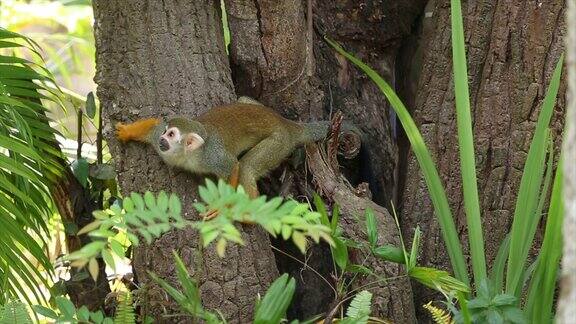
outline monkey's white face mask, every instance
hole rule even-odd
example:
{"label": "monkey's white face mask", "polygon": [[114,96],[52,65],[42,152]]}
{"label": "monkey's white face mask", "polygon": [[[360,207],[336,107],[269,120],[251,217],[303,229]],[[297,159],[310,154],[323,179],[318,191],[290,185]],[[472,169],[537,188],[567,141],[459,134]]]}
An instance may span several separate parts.
{"label": "monkey's white face mask", "polygon": [[182,134],[179,128],[175,127],[170,127],[172,128],[167,128],[165,132],[160,136],[159,143],[159,149],[162,155],[169,155],[177,153],[181,153],[181,149],[186,153],[196,150],[204,144],[204,140],[199,134],[193,133]]}

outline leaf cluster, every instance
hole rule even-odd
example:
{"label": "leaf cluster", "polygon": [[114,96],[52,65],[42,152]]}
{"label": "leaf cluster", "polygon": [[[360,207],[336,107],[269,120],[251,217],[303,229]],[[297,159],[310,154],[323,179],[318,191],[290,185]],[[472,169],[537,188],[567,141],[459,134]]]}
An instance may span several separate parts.
{"label": "leaf cluster", "polygon": [[310,210],[310,206],[305,203],[299,203],[293,200],[287,200],[277,197],[267,200],[265,196],[261,196],[255,199],[250,199],[240,185],[236,190],[222,180],[215,184],[207,178],[205,186],[199,188],[199,194],[204,203],[195,203],[194,206],[202,215],[216,210],[218,216],[208,221],[195,222],[193,226],[198,229],[201,234],[204,246],[218,239],[217,248],[218,254],[222,256],[228,241],[236,242],[240,244],[244,243],[239,232],[234,225],[235,222],[254,224],[260,225],[274,237],[280,236],[285,240],[291,239],[301,252],[305,253],[307,242],[307,236],[317,243],[322,239],[329,243],[334,244],[330,234],[330,228],[320,223],[320,214]]}
{"label": "leaf cluster", "polygon": [[48,232],[47,221],[52,213],[49,188],[56,183],[63,167],[60,162],[61,153],[56,146],[55,136],[57,132],[49,125],[50,120],[46,115],[46,109],[42,101],[60,104],[59,91],[47,86],[53,84],[53,75],[43,66],[13,54],[15,49],[20,49],[41,60],[40,49],[34,41],[22,35],[0,28],[0,256],[0,269],[0,304],[22,295],[31,304],[29,289],[36,300],[46,299],[39,287],[47,285],[46,277],[40,273],[36,260],[41,267],[51,272],[52,266],[43,250]]}
{"label": "leaf cluster", "polygon": [[54,320],[55,323],[82,323],[105,324],[110,324],[114,323],[113,319],[103,315],[102,311],[92,312],[85,306],[77,308],[74,305],[69,299],[61,296],[55,297],[56,311],[40,305],[34,305],[33,308],[37,313]]}

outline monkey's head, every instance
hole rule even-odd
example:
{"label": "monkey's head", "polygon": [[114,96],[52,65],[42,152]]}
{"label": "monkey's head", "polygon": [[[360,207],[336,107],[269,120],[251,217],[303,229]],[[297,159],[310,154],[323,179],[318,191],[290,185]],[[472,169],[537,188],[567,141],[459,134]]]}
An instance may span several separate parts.
{"label": "monkey's head", "polygon": [[166,123],[159,125],[162,132],[158,138],[158,149],[160,154],[165,157],[183,154],[188,154],[200,148],[205,142],[204,137],[206,132],[203,125],[199,122],[182,118],[175,118]]}

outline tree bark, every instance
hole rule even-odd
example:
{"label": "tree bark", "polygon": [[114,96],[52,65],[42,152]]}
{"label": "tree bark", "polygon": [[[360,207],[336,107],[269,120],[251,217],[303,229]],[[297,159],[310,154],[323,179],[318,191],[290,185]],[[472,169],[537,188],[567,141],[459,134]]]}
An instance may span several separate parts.
{"label": "tree bark", "polygon": [[564,162],[563,187],[564,215],[563,238],[564,243],[560,285],[560,294],[558,303],[557,322],[561,324],[568,324],[573,322],[576,317],[576,275],[576,242],[573,238],[574,233],[576,233],[576,163],[576,123],[576,51],[575,47],[576,41],[576,2],[568,0],[567,3],[567,29],[568,33],[566,42],[567,46],[567,58],[566,63],[567,67],[568,83],[567,103],[566,112],[566,132],[563,145]]}
{"label": "tree bark", "polygon": [[[118,145],[111,128],[117,121],[128,122],[151,116],[158,117],[181,115],[191,118],[214,106],[233,101],[235,96],[223,42],[219,1],[175,1],[100,0],[94,2],[98,93],[106,118],[106,136],[116,163],[122,193],[166,190],[178,194],[182,201],[185,217],[192,219],[198,217],[191,206],[197,196],[197,189],[200,179],[176,169],[168,168],[150,148],[138,144]],[[243,236],[246,242],[244,247],[232,246],[227,249],[225,258],[218,258],[213,248],[200,249],[198,234],[189,229],[170,232],[148,246],[141,245],[135,250],[134,269],[140,284],[146,286],[147,302],[143,307],[145,312],[162,322],[188,321],[188,318],[162,318],[163,314],[181,313],[171,298],[149,280],[146,271],[151,271],[173,283],[177,282],[171,250],[175,250],[180,254],[192,273],[199,281],[204,307],[220,310],[231,323],[252,321],[253,306],[257,293],[263,294],[271,281],[278,275],[268,237],[262,229],[252,227],[244,230]]]}
{"label": "tree bark", "polygon": [[[238,94],[251,96],[272,107],[288,118],[297,120],[328,119],[336,110],[340,110],[366,133],[366,142],[361,157],[346,173],[353,185],[368,181],[374,200],[387,207],[395,197],[395,173],[397,154],[392,123],[395,119],[386,108],[386,101],[377,88],[361,73],[351,68],[346,60],[338,56],[323,40],[324,34],[344,43],[353,51],[387,77],[393,80],[395,55],[400,45],[400,39],[410,33],[412,25],[424,1],[382,2],[370,1],[364,4],[353,1],[312,1],[313,25],[308,20],[310,2],[298,0],[273,1],[259,0],[227,0],[226,4],[231,34],[230,58],[234,83]],[[333,297],[316,274],[305,270],[305,267],[287,265],[278,254],[280,269],[290,269],[300,279],[291,315],[300,318],[327,311]],[[372,287],[375,298],[374,314],[402,323],[414,322],[412,297],[407,278],[403,277],[394,282]],[[274,194],[280,193],[294,196],[311,195],[304,168],[294,170],[293,165],[284,165],[281,172],[273,173],[267,183]],[[352,238],[365,241],[362,231],[363,222],[354,221],[359,211],[373,205],[364,201],[361,205],[343,211],[345,232]],[[322,247],[313,247],[304,261],[326,277],[330,277],[332,264]],[[377,212],[378,222],[382,224],[381,243],[399,243],[398,232],[389,213]],[[394,277],[405,274],[402,269],[372,259],[368,264],[381,274]],[[341,200],[342,196],[355,197],[348,187],[349,195],[343,195],[336,199],[331,194],[324,198],[351,206],[355,204]],[[368,279],[363,278],[356,281],[352,288],[362,286]],[[318,179],[321,167],[312,175]],[[283,184],[276,183],[281,176]]]}
{"label": "tree bark", "polygon": [[[519,183],[536,121],[553,69],[564,48],[565,25],[564,21],[565,5],[563,0],[542,2],[512,1],[480,1],[463,3],[463,9],[475,144],[478,180],[487,262],[491,265],[499,246],[510,227]],[[452,74],[450,28],[450,0],[429,1],[421,26],[421,46],[414,55],[404,55],[407,59],[400,64],[410,67],[403,81],[403,96],[409,107],[413,107],[413,115],[435,159],[454,213],[456,225],[467,254],[467,237],[460,177]],[[416,160],[411,153],[400,157],[403,162],[401,206],[402,227],[405,238],[411,238],[414,229],[418,224],[423,232],[420,265],[450,269],[449,261],[428,193]],[[559,139],[565,97],[560,94],[552,123],[555,139]],[[415,289],[416,304],[421,305],[433,299],[431,290]],[[559,93],[565,93],[564,82]]]}
{"label": "tree bark", "polygon": [[[449,0],[374,1],[226,0],[232,38],[229,67],[223,46],[218,3],[214,1],[179,2],[94,0],[99,94],[107,119],[107,139],[116,161],[122,192],[165,189],[180,194],[190,217],[194,217],[191,206],[199,179],[164,166],[150,148],[135,144],[120,147],[113,138],[112,125],[118,121],[129,121],[150,116],[197,115],[212,106],[235,100],[235,93],[254,97],[292,120],[327,119],[337,109],[366,133],[360,157],[343,171],[353,186],[367,182],[375,202],[387,209],[391,204],[400,207],[403,237],[409,241],[417,224],[423,231],[420,265],[451,269],[422,174],[384,98],[372,82],[323,42],[324,34],[337,41],[374,68],[397,89],[412,112],[432,152],[451,201],[462,242],[467,242],[462,202],[452,84]],[[555,63],[564,48],[564,1],[530,2],[517,0],[505,2],[481,1],[464,3],[464,11],[480,195],[488,262],[492,262],[502,239],[510,227],[520,177],[538,112]],[[230,320],[250,322],[254,292],[262,292],[277,274],[267,235],[251,227],[245,247],[228,249],[226,259],[217,259],[212,248],[196,254],[198,237],[189,231],[176,231],[162,237],[153,245],[137,249],[134,266],[141,283],[149,283],[144,270],[151,270],[174,281],[173,263],[168,249],[176,249],[200,280],[204,305],[222,310]],[[285,164],[260,183],[264,192],[295,196],[310,195],[309,178],[301,165]],[[377,314],[403,323],[414,321],[411,293],[405,281],[393,289],[383,288],[377,292]],[[332,297],[318,279],[300,267],[291,269],[305,284],[299,284],[295,302],[300,304],[299,316],[326,311]],[[155,286],[151,284],[149,312],[157,316],[175,308]],[[398,235],[387,212],[378,209],[382,243],[398,243]],[[313,247],[310,263],[328,277],[326,248]],[[345,232],[360,240],[363,236],[353,217],[354,207],[372,206],[364,200],[350,207]],[[434,298],[428,290],[417,286],[415,305],[422,305]],[[559,96],[553,126],[558,136],[565,98]],[[403,275],[402,269],[382,265],[380,269],[388,275]],[[343,193],[326,199],[349,197],[350,187],[339,187]],[[277,255],[282,270],[292,267]],[[315,169],[314,176],[327,170]],[[310,3],[313,19],[310,23]]]}

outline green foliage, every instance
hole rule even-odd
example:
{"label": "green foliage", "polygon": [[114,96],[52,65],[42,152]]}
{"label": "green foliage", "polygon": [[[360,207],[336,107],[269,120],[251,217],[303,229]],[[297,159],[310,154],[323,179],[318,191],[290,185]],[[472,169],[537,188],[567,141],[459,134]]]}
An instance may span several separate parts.
{"label": "green foliage", "polygon": [[469,287],[460,281],[453,277],[446,271],[433,268],[415,266],[408,271],[409,277],[425,285],[446,295],[450,295],[459,292],[467,293],[470,291]]}
{"label": "green foliage", "polygon": [[285,273],[273,282],[262,300],[257,302],[253,324],[280,323],[282,318],[284,317],[292,299],[295,291],[295,279],[290,277]]}
{"label": "green foliage", "polygon": [[454,85],[454,91],[456,102],[459,150],[465,212],[467,223],[468,234],[475,286],[486,279],[486,263],[480,211],[480,207],[478,195],[472,125],[470,109],[470,105],[464,37],[464,29],[462,20],[460,0],[451,0],[451,21]]}
{"label": "green foliage", "polygon": [[[490,278],[491,282],[500,292],[504,278],[504,271],[506,267],[506,293],[514,298],[514,305],[519,305],[522,289],[530,276],[529,269],[536,269],[530,283],[531,288],[526,307],[536,322],[550,322],[556,277],[561,250],[561,244],[552,242],[561,237],[560,226],[561,220],[559,188],[553,195],[550,213],[554,213],[547,221],[548,244],[544,244],[537,262],[532,268],[526,265],[528,252],[533,243],[535,232],[545,203],[553,168],[552,145],[548,129],[559,86],[563,60],[561,56],[556,67],[543,103],[525,165],[519,190],[511,232],[500,248]],[[455,91],[464,197],[474,278],[476,286],[487,280],[484,250],[478,200],[474,152],[468,90],[464,40],[460,0],[451,0],[452,16],[452,31]],[[402,124],[424,175],[441,228],[456,277],[467,285],[468,281],[464,259],[444,190],[431,157],[416,126],[405,107],[389,85],[372,69],[332,41],[327,39],[328,43],[367,74],[377,85],[390,102]],[[472,299],[468,308],[464,308],[462,314],[469,310],[473,320],[477,319],[518,321],[517,310],[511,310],[511,304],[498,304],[502,295],[497,295],[488,301]],[[415,269],[412,254],[405,261],[410,269]],[[430,271],[427,276],[430,280],[436,276],[435,271]],[[465,305],[467,301],[459,296],[460,305]],[[463,321],[468,322],[467,316],[459,316]],[[384,258],[388,257],[386,253],[380,253]],[[541,288],[542,294],[536,293]]]}
{"label": "green foliage", "polygon": [[32,324],[33,322],[29,315],[28,310],[25,304],[19,301],[10,301],[4,305],[0,305],[0,324],[11,324],[15,323],[22,324]]}
{"label": "green foliage", "polygon": [[[40,59],[32,59],[35,63],[45,65],[50,72],[57,76],[59,84],[69,87],[74,86],[78,79],[72,77],[79,75],[86,79],[92,78],[95,65],[94,58],[95,53],[94,38],[92,26],[93,20],[92,8],[88,0],[61,0],[62,6],[53,1],[20,1],[5,1],[0,4],[0,20],[7,29],[14,31],[33,31],[35,39],[46,54],[45,62]],[[68,7],[69,2],[79,4],[85,2],[84,6]],[[23,53],[16,50],[17,56]]]}
{"label": "green foliage", "polygon": [[449,313],[448,313],[442,309],[439,308],[432,305],[432,301],[427,304],[422,306],[431,314],[434,323],[439,324],[454,324],[454,322],[451,317]]}
{"label": "green foliage", "polygon": [[39,272],[39,266],[51,272],[52,266],[43,250],[48,229],[46,222],[51,213],[49,186],[53,185],[61,171],[60,152],[55,146],[55,132],[49,125],[49,120],[45,114],[46,109],[39,100],[59,102],[56,91],[49,90],[47,85],[53,82],[52,75],[43,67],[27,60],[13,55],[13,50],[17,48],[26,50],[30,56],[40,57],[38,46],[31,39],[0,27],[0,304],[21,294],[31,304],[29,289],[37,300],[44,299],[41,287],[48,285],[46,277]]}
{"label": "green foliage", "polygon": [[[480,285],[477,291],[477,297],[467,302],[466,307],[470,314],[473,323],[529,323],[525,315],[517,306],[517,297],[507,294],[496,294],[493,289],[490,289],[486,279]],[[454,318],[457,323],[464,322],[461,312],[451,307],[454,314]]]}
{"label": "green foliage", "polygon": [[342,318],[338,323],[349,324],[364,324],[368,323],[370,312],[371,314],[371,307],[372,295],[369,291],[363,290],[358,293],[353,299],[350,304],[346,312],[346,317]]}
{"label": "green foliage", "polygon": [[106,263],[115,270],[114,256],[124,259],[126,242],[122,243],[117,238],[117,232],[124,233],[133,245],[139,245],[139,234],[149,244],[154,239],[174,228],[183,228],[191,223],[181,217],[181,204],[178,198],[173,194],[169,196],[164,192],[160,192],[156,198],[152,193],[146,192],[143,196],[134,192],[123,200],[123,210],[117,203],[105,211],[95,211],[93,214],[96,220],[79,230],[78,235],[87,233],[95,240],[85,245],[81,249],[67,255],[64,259],[72,261],[74,266],[82,267],[88,264],[90,273],[93,277],[97,276],[97,266],[90,268],[90,264],[96,265],[95,259],[101,255]]}
{"label": "green foliage", "polygon": [[563,160],[561,156],[558,166],[550,200],[544,237],[542,247],[536,263],[536,267],[530,283],[525,309],[531,323],[547,323],[552,322],[553,314],[552,315],[557,278],[562,249],[562,241],[563,207],[561,199],[562,195],[562,169]]}
{"label": "green foliage", "polygon": [[145,240],[147,244],[152,243],[153,239],[159,237],[173,228],[183,229],[188,223],[181,215],[181,204],[177,196],[171,193],[170,197],[164,192],[159,192],[157,200],[151,192],[146,192],[143,197],[135,193],[131,193],[130,197],[126,197],[123,202],[124,212],[124,219],[129,230],[127,235],[133,243],[138,245],[139,241],[137,237],[134,233],[140,234]]}
{"label": "green foliage", "polygon": [[199,194],[204,202],[193,205],[201,214],[206,214],[212,211],[217,211],[218,216],[209,221],[197,222],[192,225],[200,231],[205,246],[218,239],[217,248],[219,255],[223,255],[227,242],[231,241],[244,244],[239,232],[234,226],[234,222],[254,223],[261,226],[274,237],[280,236],[285,240],[291,239],[301,252],[305,252],[307,243],[306,238],[311,238],[318,244],[321,238],[332,245],[333,243],[328,226],[321,224],[320,214],[310,210],[310,206],[305,203],[299,203],[293,200],[284,201],[278,196],[267,201],[265,195],[251,200],[241,187],[236,190],[222,180],[215,184],[207,178],[205,186],[199,188]]}
{"label": "green foliage", "polygon": [[143,194],[132,193],[122,201],[124,209],[117,205],[113,205],[107,210],[94,212],[95,221],[81,229],[78,234],[88,233],[95,240],[65,257],[66,260],[73,261],[72,266],[82,267],[88,265],[89,272],[95,278],[98,272],[96,258],[102,256],[105,262],[113,269],[115,268],[114,255],[124,259],[125,245],[116,239],[117,233],[124,233],[132,244],[139,245],[139,235],[149,244],[155,239],[174,228],[181,229],[189,225],[198,230],[205,246],[217,240],[216,249],[219,255],[223,257],[228,240],[243,245],[241,234],[235,225],[236,222],[258,224],[274,236],[280,235],[285,239],[292,239],[304,254],[308,236],[318,243],[321,238],[330,244],[335,245],[330,235],[331,228],[320,224],[320,213],[310,211],[309,205],[296,202],[292,200],[284,201],[280,198],[274,198],[268,201],[264,196],[251,200],[241,187],[236,190],[222,180],[216,185],[208,179],[205,186],[198,189],[203,202],[193,205],[200,213],[205,214],[209,211],[217,211],[217,216],[210,220],[195,222],[185,220],[181,215],[181,202],[174,193],[169,196],[164,192],[160,192],[156,198],[150,191]]}
{"label": "green foliage", "polygon": [[[542,195],[547,195],[541,189],[546,162],[546,151],[549,141],[549,124],[554,108],[560,82],[563,59],[562,56],[557,64],[543,103],[525,165],[520,185],[512,226],[506,278],[506,292],[520,298],[522,288],[525,265],[529,250],[532,245],[537,226],[541,215],[538,204]],[[557,231],[555,239],[560,239],[561,232]]]}
{"label": "green foliage", "polygon": [[33,306],[33,308],[37,314],[45,316],[45,317],[54,320],[55,324],[62,323],[62,324],[69,323],[82,323],[105,324],[110,324],[114,323],[112,318],[105,317],[101,311],[94,312],[90,312],[85,305],[77,309],[70,300],[61,296],[57,296],[55,299],[56,311],[40,305]]}
{"label": "green foliage", "polygon": [[[151,278],[158,284],[177,302],[181,309],[194,318],[199,319],[207,323],[225,323],[224,319],[217,314],[204,309],[201,301],[200,294],[196,281],[191,277],[182,260],[173,250],[178,278],[182,291],[179,290],[171,285],[166,281],[153,273],[148,272]],[[295,280],[284,274],[278,278],[273,282],[263,298],[256,301],[255,312],[253,323],[259,324],[272,323],[280,323],[284,317],[292,299],[295,289]]]}
{"label": "green foliage", "polygon": [[180,291],[169,284],[168,282],[152,273],[148,272],[151,278],[165,290],[178,304],[185,312],[196,318],[204,320],[207,324],[214,323],[222,323],[219,319],[218,315],[204,309],[201,302],[199,290],[195,281],[190,275],[183,262],[176,252],[173,251],[174,258],[176,263],[176,268],[179,281],[184,291]]}
{"label": "green foliage", "polygon": [[340,45],[325,37],[326,40],[337,52],[345,57],[365,72],[387,98],[398,117],[401,123],[415,155],[422,170],[434,207],[436,216],[438,217],[443,236],[452,265],[457,278],[466,284],[469,283],[465,260],[462,251],[462,249],[454,223],[446,194],[431,155],[424,142],[423,138],[405,106],[397,95],[384,79],[375,71],[367,65],[351,54],[345,51]]}
{"label": "green foliage", "polygon": [[114,324],[136,324],[132,297],[131,293],[128,291],[118,294],[118,302],[114,318]]}

